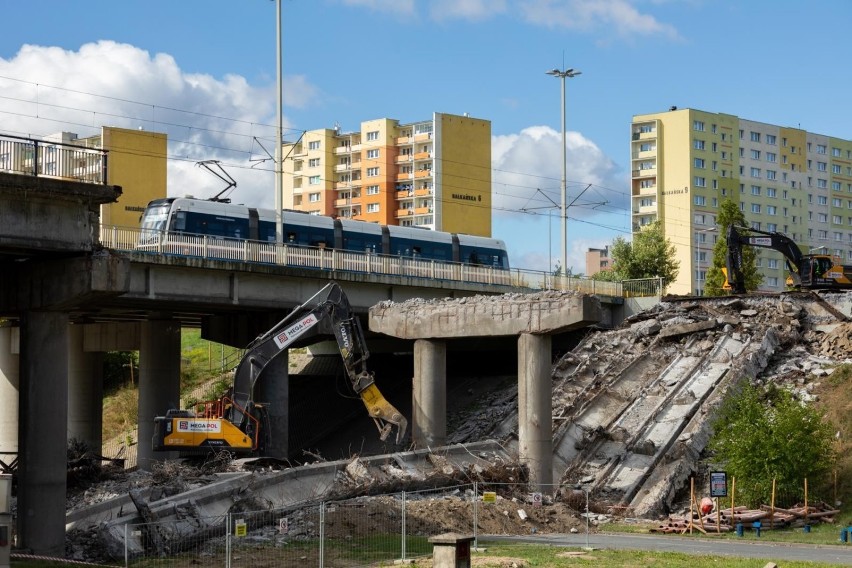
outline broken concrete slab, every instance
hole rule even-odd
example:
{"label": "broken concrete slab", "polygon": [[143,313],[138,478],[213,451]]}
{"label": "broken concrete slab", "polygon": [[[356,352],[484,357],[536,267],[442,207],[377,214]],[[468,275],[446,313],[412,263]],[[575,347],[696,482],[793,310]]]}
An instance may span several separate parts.
{"label": "broken concrete slab", "polygon": [[563,291],[546,291],[533,294],[508,294],[500,296],[478,296],[456,299],[450,298],[432,301],[410,300],[401,303],[381,302],[369,310],[369,330],[404,339],[434,339],[468,337],[509,336],[525,333],[541,334],[558,333],[589,326],[600,322],[602,315],[600,300],[595,296]]}

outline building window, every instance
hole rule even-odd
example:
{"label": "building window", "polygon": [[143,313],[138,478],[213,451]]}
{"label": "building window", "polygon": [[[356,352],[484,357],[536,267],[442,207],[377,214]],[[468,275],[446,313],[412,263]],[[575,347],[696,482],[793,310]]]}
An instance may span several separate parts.
{"label": "building window", "polygon": [[769,187],[771,188],[767,188],[766,193],[768,197],[776,198],[776,190],[777,189]]}
{"label": "building window", "polygon": [[841,225],[842,223],[842,216],[837,215],[833,215],[835,216],[832,216],[833,224]]}
{"label": "building window", "polygon": [[753,142],[760,142],[760,133],[758,132],[752,132],[754,131],[750,132],[750,140]]}
{"label": "building window", "polygon": [[760,168],[756,168],[752,167],[751,169],[750,167],[750,173],[751,177],[756,178],[760,178],[761,176],[761,172]]}
{"label": "building window", "polygon": [[777,288],[778,286],[778,278],[776,277],[767,277],[767,282],[770,287]]}
{"label": "building window", "polygon": [[818,144],[817,147],[817,154],[826,154],[827,152],[827,146],[825,145]]}
{"label": "building window", "polygon": [[368,213],[374,213],[379,212],[379,204],[377,203],[368,203],[366,209]]}
{"label": "building window", "polygon": [[760,160],[760,151],[758,150],[753,149],[750,151],[751,157],[752,159],[756,160]]}
{"label": "building window", "polygon": [[320,158],[313,158],[309,159],[309,167],[313,168],[314,167],[319,167],[320,165]]}
{"label": "building window", "polygon": [[703,132],[705,129],[705,123],[702,121],[695,120],[693,124],[693,126],[694,130]]}
{"label": "building window", "polygon": [[777,208],[775,207],[777,206],[768,205],[766,211],[767,215],[776,215]]}
{"label": "building window", "polygon": [[832,156],[836,157],[840,157],[841,156],[841,152],[840,148],[834,147],[832,147]]}
{"label": "building window", "polygon": [[694,166],[695,168],[704,169],[705,167],[705,160],[701,158],[695,158],[694,162]]}
{"label": "building window", "polygon": [[321,176],[317,175],[313,176],[309,176],[309,184],[312,185],[317,185],[321,183]]}
{"label": "building window", "polygon": [[654,180],[648,179],[644,179],[640,181],[640,188],[645,189],[649,188],[653,188],[655,184]]}
{"label": "building window", "polygon": [[705,148],[705,142],[702,140],[698,139],[694,139],[694,149],[699,150],[704,150]]}
{"label": "building window", "polygon": [[379,136],[379,132],[377,131],[370,131],[366,133],[366,140],[369,141],[374,141],[378,140]]}
{"label": "building window", "polygon": [[767,152],[766,155],[766,160],[767,162],[771,162],[773,163],[777,161],[777,154],[771,152]]}
{"label": "building window", "polygon": [[832,201],[832,206],[837,207],[842,207],[842,200],[839,198],[833,198]]}
{"label": "building window", "polygon": [[832,173],[837,174],[841,174],[841,166],[838,164],[832,164]]}
{"label": "building window", "polygon": [[319,141],[310,141],[308,145],[308,149],[311,150],[319,150],[321,142]]}
{"label": "building window", "polygon": [[309,202],[314,203],[321,201],[320,200],[320,193],[310,193],[309,196]]}
{"label": "building window", "polygon": [[751,188],[751,194],[759,196],[761,193],[761,187],[756,185],[752,185]]}
{"label": "building window", "polygon": [[369,195],[375,195],[379,194],[379,186],[377,185],[370,185],[366,187],[366,194]]}
{"label": "building window", "polygon": [[[695,196],[694,197],[694,204],[696,205],[703,206],[707,203],[704,196],[697,195]],[[702,223],[703,225],[703,220]]]}
{"label": "building window", "polygon": [[827,189],[828,185],[827,180],[818,178],[817,181],[817,187],[823,189]]}
{"label": "building window", "polygon": [[818,161],[817,164],[817,170],[823,172],[827,171],[827,163]]}
{"label": "building window", "polygon": [[828,215],[825,213],[819,213],[817,214],[818,218],[818,222],[823,223],[827,223],[828,219]]}
{"label": "building window", "polygon": [[705,178],[700,176],[696,176],[694,179],[694,185],[697,187],[706,187],[706,180]]}
{"label": "building window", "polygon": [[693,223],[699,225],[705,225],[706,223],[706,215],[702,214],[696,214],[695,213]]}
{"label": "building window", "polygon": [[826,230],[818,230],[817,232],[817,236],[818,240],[828,240],[828,231]]}
{"label": "building window", "polygon": [[775,180],[776,178],[776,171],[774,170],[766,170],[766,179],[771,180]]}
{"label": "building window", "polygon": [[761,211],[761,206],[760,204],[752,203],[751,206],[751,212],[754,213],[760,213]]}
{"label": "building window", "polygon": [[647,152],[655,150],[655,145],[651,143],[647,142],[643,142],[645,143],[640,144],[640,151],[643,152]]}
{"label": "building window", "polygon": [[367,168],[366,173],[367,177],[375,177],[379,175],[379,168],[377,167],[369,167],[371,168]]}
{"label": "building window", "polygon": [[776,145],[776,136],[771,134],[766,134],[766,144],[771,145]]}
{"label": "building window", "polygon": [[777,231],[777,224],[773,223],[767,223],[767,231],[773,232]]}
{"label": "building window", "polygon": [[375,159],[379,158],[379,149],[369,149],[367,152],[367,158],[370,159]]}

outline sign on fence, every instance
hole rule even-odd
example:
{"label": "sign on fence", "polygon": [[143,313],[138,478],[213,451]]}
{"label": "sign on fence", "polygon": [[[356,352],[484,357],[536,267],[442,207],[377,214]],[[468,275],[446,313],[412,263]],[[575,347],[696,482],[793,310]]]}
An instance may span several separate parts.
{"label": "sign on fence", "polygon": [[247,525],[244,519],[237,519],[235,522],[235,537],[245,537],[247,534]]}
{"label": "sign on fence", "polygon": [[496,503],[496,492],[492,492],[486,491],[487,492],[483,492],[483,503]]}
{"label": "sign on fence", "polygon": [[710,472],[710,497],[727,497],[727,487],[726,472]]}

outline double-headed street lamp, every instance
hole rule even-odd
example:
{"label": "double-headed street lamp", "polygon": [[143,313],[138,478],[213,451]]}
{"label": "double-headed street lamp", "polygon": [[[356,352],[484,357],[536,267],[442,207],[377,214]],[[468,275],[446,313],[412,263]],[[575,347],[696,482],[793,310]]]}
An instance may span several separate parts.
{"label": "double-headed street lamp", "polygon": [[553,69],[546,72],[546,74],[561,78],[561,106],[562,128],[562,167],[561,190],[561,230],[562,252],[562,274],[565,275],[567,270],[567,168],[566,121],[566,84],[565,79],[574,77],[581,74],[581,72],[570,68],[565,70]]}

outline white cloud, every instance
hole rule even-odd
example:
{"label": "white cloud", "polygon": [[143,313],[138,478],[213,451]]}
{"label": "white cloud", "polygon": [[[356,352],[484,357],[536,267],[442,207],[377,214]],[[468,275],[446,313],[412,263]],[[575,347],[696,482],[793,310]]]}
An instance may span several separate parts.
{"label": "white cloud", "polygon": [[674,39],[679,39],[679,34],[673,26],[660,22],[651,15],[640,13],[630,0],[522,0],[519,6],[523,15],[530,23],[552,27],[562,27],[567,29],[586,31],[601,29],[612,29],[624,38],[633,35],[653,36],[658,35]]}
{"label": "white cloud", "polygon": [[429,7],[431,17],[436,20],[460,19],[473,20],[483,20],[491,17],[497,14],[505,12],[508,4],[507,0],[430,0]]}
{"label": "white cloud", "polygon": [[[99,133],[101,125],[166,132],[169,140],[168,185],[170,195],[193,194],[200,197],[211,196],[224,187],[224,183],[195,165],[196,161],[218,159],[239,184],[232,196],[235,201],[272,207],[273,183],[271,162],[253,169],[250,158],[267,157],[257,139],[270,151],[274,149],[275,90],[273,85],[251,85],[240,75],[227,75],[221,78],[184,72],[172,56],[163,53],[152,55],[134,46],[110,41],[82,45],[78,51],[25,44],[11,59],[0,59],[0,118],[3,131],[11,134],[35,137],[62,131],[73,132],[83,137]],[[285,105],[304,106],[317,96],[316,89],[303,77],[285,77]]]}
{"label": "white cloud", "polygon": [[[542,192],[561,205],[562,149],[561,133],[546,126],[534,126],[523,129],[519,134],[492,137],[492,156],[495,216],[509,214],[524,209],[536,209],[542,214],[547,214],[547,210],[540,208],[552,205]],[[573,211],[569,209],[568,215],[594,216],[596,212],[592,204],[608,201],[611,209],[626,207],[627,194],[615,163],[602,152],[593,142],[577,132],[566,132],[567,191],[569,202],[578,197]],[[582,195],[578,195],[589,184],[593,186]]]}

